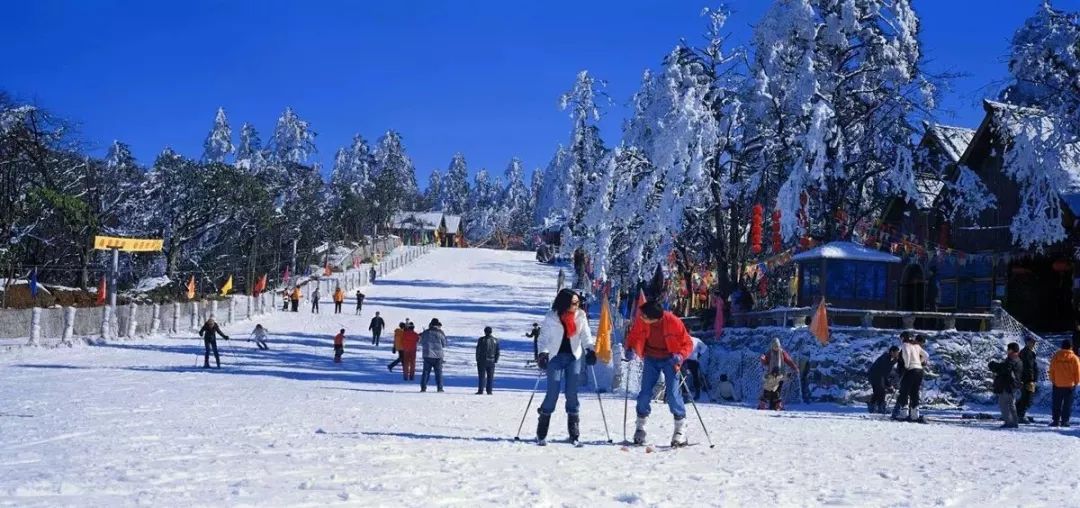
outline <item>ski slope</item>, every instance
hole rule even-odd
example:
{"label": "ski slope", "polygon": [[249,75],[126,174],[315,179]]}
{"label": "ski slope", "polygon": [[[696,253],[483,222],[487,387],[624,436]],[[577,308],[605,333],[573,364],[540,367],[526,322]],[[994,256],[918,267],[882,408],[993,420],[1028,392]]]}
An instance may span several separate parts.
{"label": "ski slope", "polygon": [[[1080,443],[1076,430],[1059,432],[1040,427],[1005,432],[985,426],[903,424],[867,418],[860,410],[825,406],[797,407],[779,414],[738,406],[698,405],[717,448],[700,445],[675,451],[651,453],[607,444],[595,393],[582,393],[582,449],[557,441],[544,448],[512,440],[537,374],[523,365],[533,346],[523,335],[542,314],[554,293],[555,270],[532,261],[532,253],[444,249],[432,252],[365,289],[364,316],[354,317],[351,299],[340,316],[324,300],[321,314],[278,313],[260,320],[272,333],[269,352],[243,340],[255,323],[229,326],[222,370],[193,368],[202,343],[190,335],[59,349],[25,348],[0,355],[0,506],[418,506],[1016,506],[1080,506]],[[449,337],[446,393],[423,392],[384,367],[392,358],[388,337],[375,349],[365,329],[375,310],[392,326],[408,316],[421,328],[434,316],[441,320]],[[476,396],[473,346],[486,324],[502,339],[502,360],[496,371],[496,394]],[[671,417],[664,406],[655,406],[650,428],[652,441],[664,444],[671,436]],[[605,408],[614,441],[622,440],[622,396],[605,394]],[[332,364],[331,336],[341,327],[347,330],[344,364]],[[566,438],[562,403],[552,422],[551,440]],[[704,437],[691,408],[690,440],[701,443]],[[537,418],[531,410],[522,436],[532,436]]]}

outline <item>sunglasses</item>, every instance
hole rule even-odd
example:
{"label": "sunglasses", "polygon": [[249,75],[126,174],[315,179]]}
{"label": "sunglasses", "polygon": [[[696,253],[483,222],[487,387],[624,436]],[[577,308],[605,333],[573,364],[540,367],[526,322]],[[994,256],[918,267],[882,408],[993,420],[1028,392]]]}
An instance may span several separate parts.
{"label": "sunglasses", "polygon": [[571,306],[578,306],[580,303],[581,302],[577,300],[573,300],[570,302]]}

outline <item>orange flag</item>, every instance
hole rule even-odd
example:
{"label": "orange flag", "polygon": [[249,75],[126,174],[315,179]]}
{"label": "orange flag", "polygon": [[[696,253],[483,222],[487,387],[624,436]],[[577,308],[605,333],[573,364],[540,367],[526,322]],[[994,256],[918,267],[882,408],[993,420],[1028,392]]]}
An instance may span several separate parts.
{"label": "orange flag", "polygon": [[253,293],[257,296],[265,290],[267,282],[267,277],[265,273],[264,275],[259,278],[256,283],[253,289]]}
{"label": "orange flag", "polygon": [[812,318],[809,328],[812,335],[816,337],[821,345],[827,345],[829,341],[830,337],[825,299],[822,298]]}
{"label": "orange flag", "polygon": [[600,361],[607,363],[611,363],[612,357],[611,341],[612,323],[610,312],[609,297],[608,291],[606,287],[602,294],[601,308],[600,313],[598,330],[595,345],[595,352]]}
{"label": "orange flag", "polygon": [[332,273],[331,269],[329,265],[328,261],[326,261],[324,267],[324,276],[330,276]]}
{"label": "orange flag", "polygon": [[97,292],[96,305],[104,305],[106,298],[107,287],[106,283],[106,279],[104,275],[100,279]]}
{"label": "orange flag", "polygon": [[188,300],[191,300],[195,298],[195,280],[193,274],[188,281],[187,287],[187,291],[186,295]]}

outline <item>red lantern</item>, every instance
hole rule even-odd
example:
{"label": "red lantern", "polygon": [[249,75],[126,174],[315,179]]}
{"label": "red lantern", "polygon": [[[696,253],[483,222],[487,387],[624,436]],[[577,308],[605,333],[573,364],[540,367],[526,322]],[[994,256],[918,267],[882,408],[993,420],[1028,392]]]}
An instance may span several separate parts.
{"label": "red lantern", "polygon": [[772,249],[774,253],[779,253],[782,247],[782,240],[780,230],[780,224],[781,212],[778,210],[774,210],[772,214]]}
{"label": "red lantern", "polygon": [[763,214],[763,208],[761,204],[755,204],[752,209],[752,214],[751,229],[750,233],[751,237],[751,249],[754,254],[760,254],[762,251],[762,240],[763,232],[762,228]]}
{"label": "red lantern", "polygon": [[1072,267],[1070,262],[1064,259],[1059,259],[1054,261],[1052,265],[1052,269],[1056,272],[1060,273],[1072,271]]}

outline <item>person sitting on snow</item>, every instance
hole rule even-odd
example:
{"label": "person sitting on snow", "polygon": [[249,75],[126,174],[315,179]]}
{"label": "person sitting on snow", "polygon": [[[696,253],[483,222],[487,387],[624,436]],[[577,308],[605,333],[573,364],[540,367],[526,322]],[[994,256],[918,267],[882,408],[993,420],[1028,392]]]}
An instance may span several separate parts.
{"label": "person sitting on snow", "polygon": [[251,336],[254,341],[259,349],[265,350],[269,349],[265,339],[268,337],[268,332],[261,324],[257,324],[254,330],[252,331]]}
{"label": "person sitting on snow", "polygon": [[761,356],[760,361],[766,372],[763,385],[763,391],[759,403],[758,409],[769,409],[778,411],[783,409],[782,390],[785,378],[784,365],[797,372],[798,367],[787,352],[783,350],[779,337],[774,337],[770,350]]}
{"label": "person sitting on snow", "polygon": [[726,374],[721,374],[719,378],[719,382],[717,386],[718,393],[721,400],[730,402],[735,401],[735,390],[733,385]]}
{"label": "person sitting on snow", "polygon": [[642,379],[636,407],[637,417],[633,440],[636,445],[644,444],[646,439],[646,421],[651,412],[651,400],[654,387],[663,373],[665,388],[665,397],[674,419],[674,429],[671,446],[686,446],[686,411],[680,388],[679,371],[683,362],[693,351],[693,341],[681,320],[670,312],[664,311],[659,302],[649,301],[640,307],[641,315],[635,322],[627,336],[625,358],[632,361],[637,355],[643,359]]}

